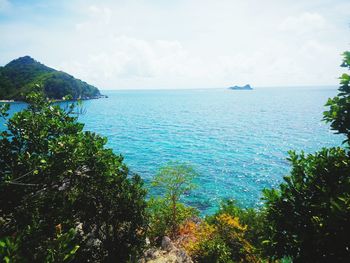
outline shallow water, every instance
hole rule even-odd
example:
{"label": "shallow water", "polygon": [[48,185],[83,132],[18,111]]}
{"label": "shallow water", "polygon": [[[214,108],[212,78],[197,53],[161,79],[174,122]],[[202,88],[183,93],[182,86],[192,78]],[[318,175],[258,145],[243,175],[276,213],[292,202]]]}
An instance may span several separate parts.
{"label": "shallow water", "polygon": [[[322,147],[341,145],[342,137],[331,132],[328,125],[322,122],[322,114],[327,98],[337,94],[336,87],[322,88],[258,88],[252,91],[236,91],[224,89],[186,90],[104,91],[110,98],[85,101],[86,114],[80,117],[80,121],[85,122],[85,130],[91,130],[108,137],[108,146],[125,157],[125,161],[133,172],[139,173],[145,180],[147,184],[159,167],[172,160],[191,162],[201,175],[197,178],[197,189],[187,195],[184,202],[197,207],[205,214],[214,212],[222,198],[236,198],[243,206],[259,206],[262,188],[277,186],[291,168],[286,160],[289,150],[313,152]],[[13,104],[14,111],[24,104]]]}

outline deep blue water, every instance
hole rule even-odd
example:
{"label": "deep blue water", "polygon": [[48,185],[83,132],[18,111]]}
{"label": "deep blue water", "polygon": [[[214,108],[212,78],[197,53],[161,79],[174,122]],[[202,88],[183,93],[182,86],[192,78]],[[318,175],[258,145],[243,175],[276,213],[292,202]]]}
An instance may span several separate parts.
{"label": "deep blue water", "polygon": [[[125,157],[125,161],[133,172],[140,174],[147,183],[161,166],[170,161],[183,161],[191,163],[201,175],[197,179],[197,188],[184,199],[187,203],[197,207],[204,213],[213,213],[222,198],[235,198],[244,206],[259,206],[262,188],[277,187],[283,178],[291,169],[287,160],[288,150],[305,151],[311,153],[323,147],[340,145],[343,138],[330,132],[329,125],[322,122],[322,115],[327,98],[337,94],[336,88],[324,88],[258,88],[252,91],[235,91],[224,89],[192,90],[105,91],[109,98],[83,102],[86,112],[79,120],[85,122],[85,130],[91,130],[108,137],[108,146]],[[13,104],[13,109],[18,109],[23,104]]]}

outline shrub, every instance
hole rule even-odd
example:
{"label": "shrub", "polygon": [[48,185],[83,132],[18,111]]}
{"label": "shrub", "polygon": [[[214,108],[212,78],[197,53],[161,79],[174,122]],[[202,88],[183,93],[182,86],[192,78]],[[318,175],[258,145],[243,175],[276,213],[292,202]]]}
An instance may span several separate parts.
{"label": "shrub", "polygon": [[208,263],[231,263],[235,262],[231,260],[232,255],[231,254],[231,250],[227,245],[224,240],[217,236],[215,236],[211,239],[206,239],[198,243],[198,244],[195,251],[193,252],[192,257],[195,262]]}
{"label": "shrub", "polygon": [[219,209],[214,215],[206,217],[206,221],[207,221],[213,224],[217,224],[217,219],[220,215],[225,214],[229,215],[235,218],[239,218],[239,221],[241,224],[246,226],[245,235],[246,240],[254,247],[254,253],[258,255],[261,254],[262,246],[261,244],[263,240],[264,232],[264,227],[267,223],[265,220],[265,216],[264,209],[252,208],[244,208],[238,205],[236,201],[231,199],[227,199],[229,200],[224,200],[221,204]]}
{"label": "shrub", "polygon": [[[314,154],[309,154],[290,152],[289,160],[292,165],[291,175],[285,177],[278,190],[274,189],[264,191],[264,197],[266,201],[266,219],[269,224],[266,228],[265,253],[271,257],[280,258],[284,256],[290,256],[294,262],[348,262],[350,257],[350,200],[350,158],[349,151],[338,147],[324,149]],[[350,79],[349,74],[342,74],[340,92],[334,99],[329,99],[326,105],[330,108],[324,114],[324,119],[331,123],[331,128],[346,136],[345,146],[349,148],[350,128],[350,89],[349,85]],[[350,52],[345,52],[342,66],[350,68]]]}
{"label": "shrub", "polygon": [[350,159],[348,153],[340,148],[323,149],[323,150],[312,155],[290,153],[290,160],[292,164],[292,171],[290,176],[284,178],[285,182],[281,184],[279,190],[265,190],[264,194],[266,202],[267,218],[269,225],[266,229],[267,238],[265,242],[267,255],[278,257],[291,256],[295,262],[308,262],[314,260],[318,262],[343,262],[350,257],[350,239],[348,234],[350,230]]}
{"label": "shrub", "polygon": [[190,221],[185,223],[180,229],[183,239],[181,244],[196,262],[206,262],[210,263],[219,262],[258,262],[259,260],[254,254],[254,249],[250,243],[246,240],[245,235],[247,226],[240,223],[238,218],[223,213],[219,215],[210,223],[203,221],[197,224]]}
{"label": "shrub", "polygon": [[217,234],[217,230],[215,226],[211,225],[204,221],[197,224],[189,220],[180,226],[181,245],[187,252],[192,258],[196,262],[203,262],[207,263],[216,262],[231,262],[231,254],[230,250],[222,238]]}
{"label": "shrub", "polygon": [[[0,133],[0,237],[9,237],[16,236],[17,255],[31,262],[41,262],[46,260],[50,250],[50,261],[58,261],[62,252],[79,247],[73,254],[74,260],[80,262],[113,260],[124,262],[141,249],[145,240],[144,236],[146,225],[145,210],[146,204],[144,198],[146,194],[140,177],[136,175],[130,175],[122,157],[113,153],[111,149],[105,148],[106,139],[94,133],[83,130],[83,124],[77,122],[76,109],[74,103],[65,110],[58,105],[49,102],[40,94],[34,93],[28,96],[28,107],[8,120],[8,104],[1,107],[1,117],[6,118],[7,130]],[[58,238],[55,227],[59,225],[62,232]],[[76,234],[72,235],[71,228]]]}
{"label": "shrub", "polygon": [[[176,215],[175,222],[172,217],[173,213],[172,207],[167,200],[160,198],[151,198],[148,202],[148,211],[150,226],[149,224],[148,236],[152,242],[156,243],[160,242],[162,237],[167,235],[172,236],[174,239],[178,233],[178,226],[179,226],[188,219],[193,217],[198,216],[199,213],[197,209],[185,205],[181,203],[176,204]],[[173,231],[175,223],[176,229],[174,233]]]}
{"label": "shrub", "polygon": [[[328,106],[329,110],[324,112],[324,120],[330,123],[331,127],[335,131],[340,134],[344,134],[346,137],[345,143],[346,142],[348,146],[350,142],[350,88],[349,83],[350,85],[350,74],[344,73],[340,78],[339,94],[335,97],[328,100],[326,106]],[[347,68],[349,71],[350,67],[350,51],[343,52],[343,62],[340,66]]]}

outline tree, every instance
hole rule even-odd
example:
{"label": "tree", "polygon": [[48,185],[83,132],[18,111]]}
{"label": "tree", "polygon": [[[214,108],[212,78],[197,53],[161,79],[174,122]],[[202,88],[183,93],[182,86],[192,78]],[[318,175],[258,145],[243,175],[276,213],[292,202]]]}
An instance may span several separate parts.
{"label": "tree", "polygon": [[[113,261],[124,262],[141,249],[145,240],[144,235],[147,224],[145,214],[145,192],[142,181],[139,176],[130,174],[120,155],[115,155],[111,149],[105,148],[106,139],[94,133],[83,130],[84,125],[77,122],[76,105],[72,104],[65,109],[46,100],[42,94],[33,93],[28,96],[28,107],[8,119],[8,104],[3,105],[1,109],[1,117],[5,118],[8,129],[0,133],[0,238],[10,238],[16,245],[17,256],[28,262],[59,261],[64,258],[78,262],[88,262]],[[65,258],[67,253],[74,253],[73,257]]]}
{"label": "tree", "polygon": [[[350,82],[350,78],[349,74],[344,73],[340,78],[340,85],[339,92],[338,96],[329,99],[326,105],[329,107],[329,110],[324,112],[324,119],[331,124],[331,128],[341,134],[343,134],[348,138],[344,141],[348,144],[350,143],[350,85],[349,87]],[[343,54],[344,59],[341,66],[350,69],[350,51],[348,51]]]}
{"label": "tree", "polygon": [[[290,152],[289,160],[293,166],[290,176],[285,177],[278,190],[274,189],[264,191],[266,214],[266,219],[269,224],[266,228],[266,238],[265,242],[267,255],[279,258],[286,256],[292,257],[295,262],[348,262],[350,255],[350,200],[350,156],[348,150],[338,147],[327,149],[325,148],[314,154],[309,154]],[[350,100],[349,75],[342,74],[340,92],[337,97],[328,100],[327,105],[331,108],[324,113],[325,120],[331,123],[331,127],[339,133],[344,134],[347,138],[344,143],[349,148],[350,128]],[[343,66],[350,67],[350,52],[345,52]]]}
{"label": "tree", "polygon": [[187,207],[180,202],[180,198],[186,193],[194,189],[193,179],[197,176],[197,174],[193,167],[185,163],[173,162],[169,162],[166,166],[162,167],[153,179],[152,186],[158,189],[164,193],[163,198],[153,199],[150,200],[151,214],[155,215],[154,221],[158,220],[163,221],[162,228],[161,225],[157,226],[157,233],[159,235],[163,234],[170,229],[171,236],[175,237],[179,225],[182,221],[195,213],[195,209]]}
{"label": "tree", "polygon": [[340,148],[333,148],[322,150],[312,155],[290,153],[290,160],[292,164],[292,171],[290,176],[284,178],[285,182],[281,185],[278,191],[274,189],[264,191],[267,212],[266,219],[268,223],[267,230],[267,254],[280,258],[284,256],[291,256],[295,262],[309,262],[313,260],[317,262],[343,262],[350,257],[349,247],[350,241],[348,234],[350,230],[350,159],[348,153]]}

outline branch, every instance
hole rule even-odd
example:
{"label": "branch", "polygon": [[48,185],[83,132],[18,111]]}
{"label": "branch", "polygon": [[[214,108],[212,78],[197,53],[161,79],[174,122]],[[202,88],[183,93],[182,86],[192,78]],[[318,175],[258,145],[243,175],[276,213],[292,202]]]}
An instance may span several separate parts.
{"label": "branch", "polygon": [[11,181],[13,182],[17,181],[22,178],[34,172],[35,170],[35,169],[31,171],[26,173],[27,174],[21,175],[23,176],[18,177]]}
{"label": "branch", "polygon": [[26,186],[39,186],[39,184],[24,183],[14,182],[12,182],[10,181],[5,183],[15,185]]}

